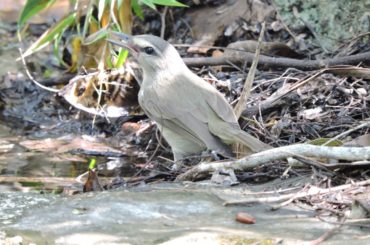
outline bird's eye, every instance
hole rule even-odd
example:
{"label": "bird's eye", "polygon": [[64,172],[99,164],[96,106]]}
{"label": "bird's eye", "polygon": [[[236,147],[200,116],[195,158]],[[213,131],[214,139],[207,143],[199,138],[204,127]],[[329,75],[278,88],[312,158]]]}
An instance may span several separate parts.
{"label": "bird's eye", "polygon": [[144,50],[144,52],[149,55],[153,54],[154,52],[154,51],[153,47],[147,46],[149,47],[145,47]]}
{"label": "bird's eye", "polygon": [[84,91],[85,93],[86,88],[84,87],[80,87],[77,91],[77,96],[79,96],[83,95]]}

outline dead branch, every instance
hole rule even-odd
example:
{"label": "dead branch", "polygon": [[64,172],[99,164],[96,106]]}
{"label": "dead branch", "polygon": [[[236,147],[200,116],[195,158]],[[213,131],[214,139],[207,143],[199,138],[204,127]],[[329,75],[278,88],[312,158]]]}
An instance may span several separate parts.
{"label": "dead branch", "polygon": [[337,147],[319,146],[304,144],[296,144],[293,145],[276,148],[253,154],[237,160],[214,162],[210,163],[202,162],[186,172],[178,176],[177,179],[181,181],[186,180],[195,180],[197,175],[224,169],[245,170],[249,170],[255,167],[277,160],[282,160],[299,155],[306,157],[322,158],[342,160],[353,161],[370,160],[370,147]]}
{"label": "dead branch", "polygon": [[368,120],[361,124],[342,133],[329,140],[325,143],[324,144],[324,145],[328,145],[328,144],[345,136],[346,136],[352,132],[353,132],[359,129],[366,127],[370,127],[370,120]]}
{"label": "dead branch", "polygon": [[[319,60],[302,60],[290,58],[276,57],[272,57],[264,55],[260,55],[259,62],[259,67],[267,69],[274,68],[296,68],[302,70],[316,70],[324,68],[331,66],[344,65],[356,65],[360,64],[370,65],[370,52],[365,52],[358,54],[345,56],[341,57],[331,58]],[[233,55],[217,57],[185,58],[183,59],[188,66],[194,66],[215,65],[227,65],[231,62],[232,63],[241,64],[246,62],[248,63],[252,63],[254,57],[254,53],[242,52],[238,52],[240,53],[232,52]]]}
{"label": "dead branch", "polygon": [[342,221],[341,224],[340,224],[336,226],[331,229],[330,229],[323,234],[321,236],[314,240],[305,242],[304,244],[311,245],[318,245],[327,240],[334,235],[339,232],[341,228],[344,223],[344,221]]}
{"label": "dead branch", "polygon": [[321,69],[313,75],[306,79],[299,81],[298,81],[290,86],[285,86],[281,88],[274,93],[265,100],[258,104],[252,107],[245,109],[242,113],[243,116],[250,117],[257,114],[259,111],[263,111],[280,105],[281,103],[285,103],[281,98],[303,85],[311,81],[319,76],[327,70],[328,69]]}
{"label": "dead branch", "polygon": [[258,41],[257,46],[252,64],[250,68],[246,79],[244,83],[243,89],[238,102],[234,109],[235,114],[237,118],[239,118],[246,107],[247,100],[250,94],[250,93],[255,76],[255,74],[257,67],[260,54],[261,45],[265,30],[265,22],[262,22],[262,27]]}
{"label": "dead branch", "polygon": [[10,183],[19,182],[38,182],[51,184],[66,185],[71,185],[76,183],[76,179],[75,178],[63,177],[32,177],[12,176],[0,176],[0,182]]}
{"label": "dead branch", "polygon": [[363,180],[365,181],[355,182],[350,184],[346,184],[334,187],[328,188],[319,188],[314,186],[310,186],[310,188],[308,188],[304,187],[303,190],[296,192],[298,193],[285,194],[287,195],[274,196],[259,198],[251,198],[235,201],[228,201],[224,203],[225,206],[236,205],[248,204],[255,203],[272,203],[288,201],[293,198],[295,199],[311,197],[317,195],[321,195],[345,190],[354,187],[365,186],[370,185],[370,180]]}

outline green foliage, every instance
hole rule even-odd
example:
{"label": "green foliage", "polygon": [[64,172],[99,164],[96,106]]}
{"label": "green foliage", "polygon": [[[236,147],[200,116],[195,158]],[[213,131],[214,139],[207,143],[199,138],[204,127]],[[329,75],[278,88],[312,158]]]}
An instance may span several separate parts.
{"label": "green foliage", "polygon": [[89,160],[89,165],[88,169],[91,170],[95,168],[96,166],[96,160],[97,159],[93,158]]}
{"label": "green foliage", "polygon": [[159,5],[169,6],[176,7],[187,7],[187,5],[181,3],[175,0],[151,0],[152,3]]}
{"label": "green foliage", "polygon": [[92,44],[98,41],[107,37],[108,33],[107,27],[103,27],[105,28],[102,28],[98,31],[88,36],[84,41],[84,45],[87,45]]}
{"label": "green foliage", "polygon": [[332,147],[337,146],[342,146],[343,144],[343,142],[339,140],[335,140],[331,142],[328,145],[327,142],[332,139],[328,138],[317,138],[319,139],[315,139],[308,142],[308,143],[312,145],[316,145],[321,146],[321,145],[332,146]]}
{"label": "green foliage", "polygon": [[129,54],[128,50],[124,49],[121,49],[121,50],[118,55],[117,60],[115,67],[121,67],[125,62],[128,56],[128,52]]}
{"label": "green foliage", "polygon": [[144,16],[141,8],[139,2],[138,4],[138,0],[132,0],[131,2],[131,6],[133,10],[133,11],[135,14],[136,15],[142,20],[144,19]]}
{"label": "green foliage", "polygon": [[140,4],[141,3],[155,10],[156,8],[155,4],[156,5],[170,6],[175,7],[188,7],[188,6],[179,2],[175,0],[132,0],[131,2],[131,6],[136,16],[137,15],[140,19],[144,19],[144,17]]}
{"label": "green foliage", "polygon": [[44,45],[48,44],[52,41],[58,36],[62,34],[65,30],[68,27],[73,23],[75,22],[76,14],[77,13],[73,13],[68,16],[64,18],[59,22],[52,28],[48,30],[34,43],[27,50],[24,54],[24,58],[25,57],[39,50],[44,47]]}
{"label": "green foliage", "polygon": [[[187,7],[187,5],[185,5],[175,0],[143,0],[139,1],[146,5],[153,9],[155,9],[155,5],[171,6],[176,7]],[[134,0],[134,2],[138,2],[138,0]]]}
{"label": "green foliage", "polygon": [[[98,57],[105,53],[101,51],[106,42],[102,41],[106,36],[109,28],[127,33],[131,32],[132,21],[131,14],[132,12],[142,19],[144,18],[143,12],[140,6],[143,4],[153,9],[158,5],[162,5],[176,7],[187,7],[187,6],[175,0],[131,0],[131,7],[127,1],[121,0],[90,0],[87,8],[78,8],[62,19],[43,33],[24,53],[25,57],[30,55],[38,51],[47,45],[52,44],[54,53],[61,64],[69,68],[72,72],[79,68],[78,66],[83,65],[88,68],[94,66],[94,61],[102,59],[108,67],[112,66],[111,62],[107,62],[109,57]],[[18,27],[20,31],[31,17],[55,3],[55,0],[27,0],[24,8],[19,18]],[[59,53],[61,48],[71,46],[72,65],[67,65],[62,59]],[[122,50],[119,54],[116,62],[113,66],[121,66],[124,62],[127,56],[127,51]],[[61,43],[66,38],[62,38],[64,33],[68,29],[78,33],[73,33],[74,38],[67,38],[68,42],[62,46]],[[84,63],[78,61],[84,55],[88,56],[92,58]],[[94,7],[98,9],[97,16],[93,16]],[[80,23],[80,16],[84,16],[84,23]]]}
{"label": "green foliage", "polygon": [[41,11],[42,10],[46,8],[55,2],[55,0],[27,0],[27,1],[20,15],[18,22],[19,27],[21,28],[29,19],[30,18]]}

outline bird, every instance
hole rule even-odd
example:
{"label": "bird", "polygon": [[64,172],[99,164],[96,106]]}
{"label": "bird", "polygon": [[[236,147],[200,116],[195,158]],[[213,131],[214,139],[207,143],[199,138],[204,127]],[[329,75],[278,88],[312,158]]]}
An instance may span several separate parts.
{"label": "bird", "polygon": [[111,31],[111,36],[107,39],[111,44],[128,49],[141,67],[143,75],[138,96],[139,104],[147,116],[155,121],[161,133],[171,148],[175,162],[202,152],[208,150],[215,152],[226,158],[231,158],[235,157],[230,144],[239,143],[247,147],[253,152],[258,152],[272,148],[240,128],[237,118],[231,106],[224,97],[216,88],[194,73],[188,68],[173,45],[161,38],[150,34],[136,35],[130,35],[119,32]]}
{"label": "bird", "polygon": [[137,96],[139,90],[139,86],[133,74],[132,76],[133,71],[126,66],[119,69],[110,69],[77,76],[70,80],[69,84],[64,87],[57,93],[73,106],[88,113],[109,118],[132,115],[140,113]]}

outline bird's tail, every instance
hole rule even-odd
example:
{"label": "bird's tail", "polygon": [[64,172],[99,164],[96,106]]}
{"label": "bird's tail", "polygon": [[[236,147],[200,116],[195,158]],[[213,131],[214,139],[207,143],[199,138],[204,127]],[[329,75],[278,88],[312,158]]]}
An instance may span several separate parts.
{"label": "bird's tail", "polygon": [[238,142],[247,147],[252,151],[254,152],[258,152],[273,148],[269,145],[264,143],[258,139],[253,136],[242,130],[241,129],[238,133],[238,134],[235,135]]}

